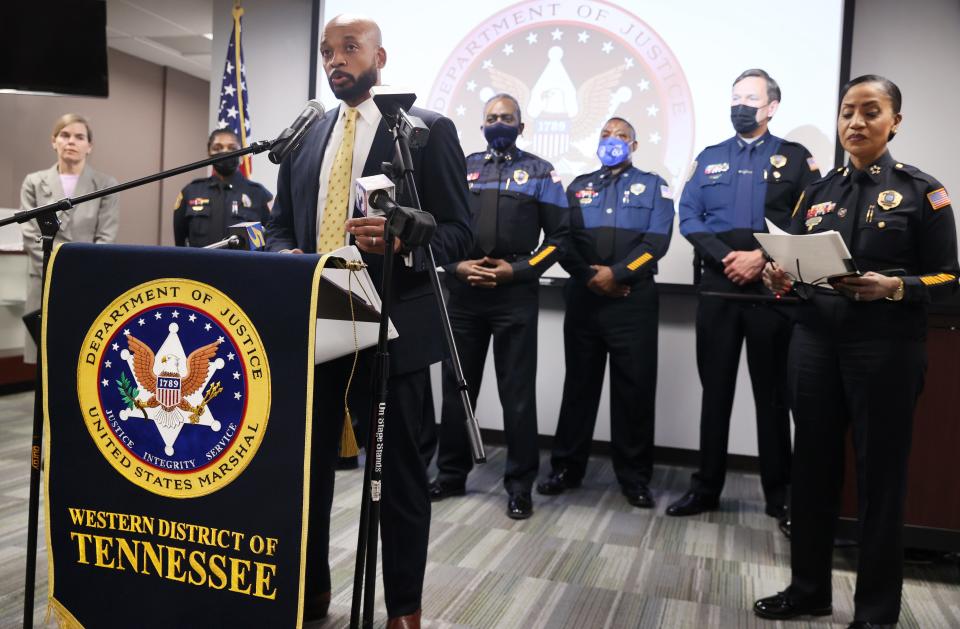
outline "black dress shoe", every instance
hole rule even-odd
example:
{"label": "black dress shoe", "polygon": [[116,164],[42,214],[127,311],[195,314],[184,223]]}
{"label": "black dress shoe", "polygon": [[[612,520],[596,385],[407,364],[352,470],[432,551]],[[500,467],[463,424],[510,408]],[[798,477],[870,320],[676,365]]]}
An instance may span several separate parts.
{"label": "black dress shoe", "polygon": [[572,477],[568,469],[552,470],[547,479],[537,484],[537,492],[543,495],[555,495],[562,494],[565,490],[579,488],[581,485],[581,479]]}
{"label": "black dress shoe", "polygon": [[692,490],[688,490],[680,499],[668,506],[666,513],[670,516],[684,516],[695,515],[703,512],[715,510],[719,505],[719,499],[699,494]]}
{"label": "black dress shoe", "polygon": [[431,502],[436,502],[449,497],[465,495],[465,484],[455,484],[437,479],[428,483],[428,492]]}
{"label": "black dress shoe", "polygon": [[633,486],[621,486],[622,493],[626,498],[628,503],[635,507],[647,509],[654,508],[656,504],[649,489],[646,485],[637,485]]}
{"label": "black dress shoe", "polygon": [[767,503],[765,509],[766,515],[781,520],[787,517],[788,513],[787,505],[771,503]]}
{"label": "black dress shoe", "polygon": [[324,619],[328,613],[331,597],[331,592],[325,592],[320,594],[304,596],[304,620],[308,621]]}
{"label": "black dress shoe", "polygon": [[753,608],[756,615],[763,618],[777,620],[786,620],[806,615],[815,616],[824,616],[833,614],[831,605],[816,605],[804,604],[793,601],[789,596],[786,590],[775,595],[757,600]]}
{"label": "black dress shoe", "polygon": [[529,518],[533,512],[533,507],[532,498],[530,492],[515,492],[509,494],[509,498],[506,513],[509,518],[517,520],[521,520]]}
{"label": "black dress shoe", "polygon": [[848,625],[848,629],[892,629],[897,625],[893,624],[880,624],[874,623],[867,621],[854,621]]}

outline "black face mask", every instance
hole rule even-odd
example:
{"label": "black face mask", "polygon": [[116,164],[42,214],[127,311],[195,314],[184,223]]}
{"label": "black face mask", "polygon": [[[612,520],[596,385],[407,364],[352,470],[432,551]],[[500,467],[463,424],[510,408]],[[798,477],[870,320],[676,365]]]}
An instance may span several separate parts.
{"label": "black face mask", "polygon": [[755,130],[759,127],[756,117],[759,108],[742,104],[731,106],[731,119],[733,127],[738,134],[744,134],[749,133]]}
{"label": "black face mask", "polygon": [[234,156],[234,157],[222,160],[213,164],[213,169],[219,174],[224,177],[228,177],[237,171],[240,161],[239,156]]}

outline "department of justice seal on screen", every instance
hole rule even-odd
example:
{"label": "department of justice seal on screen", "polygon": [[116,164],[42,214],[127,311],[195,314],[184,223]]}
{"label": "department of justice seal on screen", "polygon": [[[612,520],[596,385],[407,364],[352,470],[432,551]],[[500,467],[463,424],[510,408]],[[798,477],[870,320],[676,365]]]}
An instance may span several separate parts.
{"label": "department of justice seal on screen", "polygon": [[209,285],[184,279],[158,279],[136,286],[115,299],[89,326],[78,360],[78,396],[86,426],[98,450],[115,470],[140,488],[166,497],[189,498],[214,493],[237,478],[255,456],[266,431],[270,405],[270,368],[264,346],[251,320],[227,295]]}

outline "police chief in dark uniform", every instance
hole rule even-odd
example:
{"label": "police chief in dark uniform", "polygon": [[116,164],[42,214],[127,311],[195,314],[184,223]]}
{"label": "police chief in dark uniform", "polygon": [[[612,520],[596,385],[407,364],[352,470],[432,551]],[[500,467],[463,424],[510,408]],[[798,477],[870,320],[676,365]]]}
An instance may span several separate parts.
{"label": "police chief in dark uniform", "polygon": [[[516,139],[523,129],[519,104],[511,95],[497,94],[485,105],[483,131],[488,143],[487,150],[467,156],[467,180],[470,191],[469,200],[476,240],[468,259],[444,266],[449,293],[449,314],[472,404],[476,403],[491,335],[507,445],[504,485],[509,497],[506,515],[514,519],[525,519],[533,513],[531,489],[537,473],[539,458],[536,406],[537,331],[539,304],[539,276],[560,258],[570,228],[567,204],[559,177],[550,163],[516,147]],[[437,460],[438,476],[430,485],[432,500],[465,493],[465,482],[473,463],[457,384],[451,365],[443,363],[443,403]]]}
{"label": "police chief in dark uniform", "polygon": [[552,495],[579,486],[586,469],[600,399],[607,355],[611,366],[611,440],[613,467],[625,498],[634,506],[651,509],[655,503],[649,489],[653,463],[658,334],[658,294],[654,280],[658,260],[666,253],[671,237],[675,214],[671,191],[663,178],[632,166],[631,154],[637,147],[635,130],[625,119],[613,118],[606,122],[601,132],[598,153],[603,168],[576,178],[566,190],[571,208],[571,246],[562,263],[571,276],[564,289],[566,306],[564,333],[566,372],[558,424],[552,451],[550,476],[538,485],[538,493]]}
{"label": "police chief in dark uniform", "polygon": [[809,151],[800,144],[772,136],[767,126],[780,105],[781,92],[777,84],[764,70],[754,69],[743,72],[733,83],[731,117],[736,136],[702,151],[695,162],[679,203],[680,231],[693,245],[703,264],[696,323],[697,366],[702,386],[700,429],[700,464],[685,495],[666,509],[669,516],[691,515],[717,508],[725,479],[729,428],[741,348],[746,340],[747,358],[755,403],[761,480],[768,516],[785,517],[791,466],[790,421],[786,390],[786,362],[790,331],[789,312],[761,300],[770,296],[760,280],[765,257],[752,233],[766,231],[765,218],[782,228],[788,227],[791,211],[807,185],[821,176]]}
{"label": "police chief in dark uniform", "polygon": [[[266,224],[269,218],[272,195],[263,185],[247,179],[239,170],[240,161],[238,156],[213,164],[214,173],[210,177],[195,179],[182,190],[176,200],[173,223],[175,245],[181,246],[203,247],[220,241],[227,237],[227,227],[237,223],[251,221]],[[228,129],[217,129],[210,134],[207,146],[209,156],[241,149],[240,141],[234,132]]]}
{"label": "police chief in dark uniform", "polygon": [[[923,386],[926,358],[927,303],[949,296],[957,290],[958,266],[955,221],[947,191],[934,177],[892,158],[886,147],[902,123],[900,90],[886,78],[868,74],[852,80],[842,90],[837,134],[851,161],[810,186],[795,211],[791,231],[802,235],[834,230],[840,233],[861,275],[833,282],[834,289],[797,285],[802,298],[790,350],[790,386],[796,429],[792,493],[791,584],[784,592],[755,602],[755,613],[773,619],[832,614],[831,574],[833,541],[842,490],[846,431],[852,426],[857,478],[859,551],[853,627],[895,626],[899,618],[902,585],[904,508],[914,407]],[[789,290],[792,281],[773,264],[764,271],[765,283],[779,293]]]}

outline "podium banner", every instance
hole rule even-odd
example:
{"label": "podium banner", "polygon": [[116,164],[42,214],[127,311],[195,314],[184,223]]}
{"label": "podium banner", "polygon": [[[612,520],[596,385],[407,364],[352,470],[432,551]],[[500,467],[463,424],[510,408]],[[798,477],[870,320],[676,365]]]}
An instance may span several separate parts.
{"label": "podium banner", "polygon": [[320,274],[317,256],[106,245],[67,244],[54,251],[48,274],[42,332],[44,336],[45,486],[50,605],[61,623],[68,626],[111,627],[245,626],[293,627],[301,625],[307,518],[316,306]]}

